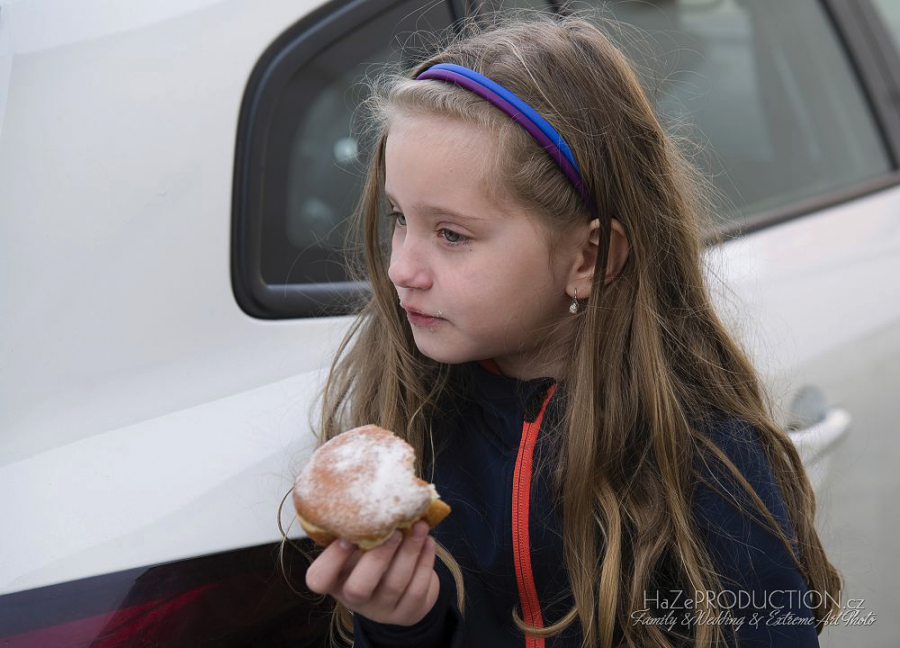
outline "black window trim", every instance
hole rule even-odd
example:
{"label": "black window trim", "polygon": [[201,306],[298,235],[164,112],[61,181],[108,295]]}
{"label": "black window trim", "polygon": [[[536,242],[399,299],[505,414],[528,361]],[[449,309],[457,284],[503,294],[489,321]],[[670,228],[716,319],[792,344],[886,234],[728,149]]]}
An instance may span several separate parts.
{"label": "black window trim", "polygon": [[[286,30],[263,53],[250,75],[240,110],[236,138],[232,215],[231,265],[232,288],[238,305],[251,317],[262,319],[286,319],[349,315],[371,295],[368,283],[345,282],[275,285],[265,284],[260,273],[260,212],[251,208],[261,200],[265,133],[279,93],[272,88],[281,88],[299,65],[286,63],[307,61],[334,41],[381,12],[388,10],[403,0],[333,0],[316,9]],[[820,0],[843,46],[849,63],[856,73],[890,159],[891,171],[879,177],[770,210],[757,213],[745,219],[711,228],[704,236],[704,245],[713,245],[900,185],[900,56],[870,1]],[[459,4],[446,0],[454,26],[458,23]],[[548,2],[553,12],[564,8]],[[470,10],[475,4],[467,2],[463,6]]]}
{"label": "black window trim", "polygon": [[[317,8],[288,28],[263,53],[250,74],[239,112],[236,140],[232,200],[231,276],[233,293],[240,308],[251,317],[262,319],[276,319],[341,316],[354,312],[370,293],[369,283],[349,282],[273,285],[265,283],[260,271],[261,240],[261,202],[264,190],[264,156],[267,132],[282,89],[296,70],[331,44],[379,14],[401,4],[404,0],[334,0]],[[455,11],[450,2],[444,2],[450,8],[451,24],[456,27]]]}

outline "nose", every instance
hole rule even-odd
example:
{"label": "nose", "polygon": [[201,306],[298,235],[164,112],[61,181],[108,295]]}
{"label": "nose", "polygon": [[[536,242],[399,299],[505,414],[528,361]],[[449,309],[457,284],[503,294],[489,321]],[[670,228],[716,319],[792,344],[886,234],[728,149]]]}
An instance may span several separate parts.
{"label": "nose", "polygon": [[398,287],[425,289],[431,286],[431,271],[428,263],[426,245],[421,242],[417,242],[407,234],[403,239],[392,244],[388,275],[393,284]]}

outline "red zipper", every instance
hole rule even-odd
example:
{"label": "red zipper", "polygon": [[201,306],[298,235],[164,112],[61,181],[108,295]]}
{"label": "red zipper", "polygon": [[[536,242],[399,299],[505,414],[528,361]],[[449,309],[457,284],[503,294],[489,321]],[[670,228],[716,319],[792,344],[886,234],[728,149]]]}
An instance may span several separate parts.
{"label": "red zipper", "polygon": [[[528,624],[540,628],[544,626],[532,570],[529,537],[529,507],[533,454],[546,406],[558,385],[553,383],[548,390],[536,419],[532,422],[525,422],[518,452],[514,475],[512,498],[512,518],[514,561],[517,583],[524,620]],[[526,648],[544,648],[545,642],[544,637],[534,638],[526,635]]]}

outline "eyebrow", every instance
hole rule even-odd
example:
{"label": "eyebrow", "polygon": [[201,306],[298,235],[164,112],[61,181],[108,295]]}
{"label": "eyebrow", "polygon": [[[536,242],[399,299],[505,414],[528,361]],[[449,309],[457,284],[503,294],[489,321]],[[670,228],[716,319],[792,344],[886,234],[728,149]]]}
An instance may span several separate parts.
{"label": "eyebrow", "polygon": [[[413,204],[414,209],[424,214],[435,216],[448,216],[464,220],[479,221],[485,221],[489,219],[463,214],[450,209],[438,206],[421,203]],[[396,204],[396,200],[389,192],[385,191],[386,197]]]}

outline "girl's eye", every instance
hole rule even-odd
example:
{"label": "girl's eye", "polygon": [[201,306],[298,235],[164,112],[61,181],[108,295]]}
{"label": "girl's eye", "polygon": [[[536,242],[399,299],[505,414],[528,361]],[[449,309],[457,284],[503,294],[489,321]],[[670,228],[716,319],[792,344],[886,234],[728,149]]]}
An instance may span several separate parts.
{"label": "girl's eye", "polygon": [[[467,237],[451,230],[443,228],[439,230],[442,234],[446,234],[443,239],[451,246],[460,246],[470,241],[469,237]],[[402,214],[392,210],[388,215],[389,218],[396,219],[404,218]],[[405,227],[405,222],[401,223],[396,223],[402,227]],[[451,235],[452,239],[447,237],[446,235]]]}
{"label": "girl's eye", "polygon": [[[389,220],[390,219],[395,219],[404,218],[402,214],[398,212],[394,211],[391,211],[388,215]],[[401,223],[400,222],[401,226],[405,226],[405,223]]]}

